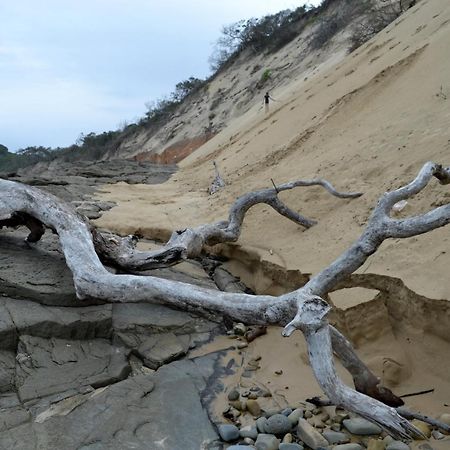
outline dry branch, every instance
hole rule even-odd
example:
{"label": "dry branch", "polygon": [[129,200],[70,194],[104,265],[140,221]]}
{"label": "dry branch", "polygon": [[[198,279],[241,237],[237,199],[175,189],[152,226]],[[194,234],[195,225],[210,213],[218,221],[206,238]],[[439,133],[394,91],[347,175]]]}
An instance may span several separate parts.
{"label": "dry branch", "polygon": [[[298,328],[303,332],[307,341],[311,365],[318,381],[326,395],[335,403],[359,414],[379,424],[395,437],[405,439],[422,434],[391,407],[377,400],[345,386],[336,374],[332,356],[333,350],[352,374],[356,383],[364,390],[375,385],[376,379],[355,355],[352,347],[340,338],[327,323],[326,316],[330,307],[321,297],[361,266],[371,254],[375,252],[384,240],[390,237],[407,237],[426,232],[450,223],[450,205],[441,206],[425,214],[407,219],[395,220],[389,216],[392,206],[400,200],[411,197],[424,188],[434,175],[442,184],[450,184],[450,170],[434,163],[426,163],[414,181],[403,188],[384,194],[379,201],[361,237],[344,253],[301,288],[293,292],[277,297],[248,295],[241,293],[213,292],[206,289],[182,283],[150,277],[111,274],[102,265],[95,251],[90,226],[69,207],[50,195],[33,188],[9,181],[0,180],[0,226],[4,225],[18,213],[27,214],[58,233],[67,263],[73,274],[76,291],[80,299],[91,297],[109,302],[160,302],[182,309],[208,310],[226,315],[238,321],[259,325],[275,324],[285,326],[283,333],[286,337]],[[197,252],[205,244],[236,240],[239,235],[245,213],[253,205],[261,202],[269,204],[280,212],[276,193],[298,186],[319,184],[330,190],[325,181],[313,180],[309,182],[300,181],[245,195],[236,201],[231,209],[229,220],[184,231],[173,235],[168,244],[189,243]]]}

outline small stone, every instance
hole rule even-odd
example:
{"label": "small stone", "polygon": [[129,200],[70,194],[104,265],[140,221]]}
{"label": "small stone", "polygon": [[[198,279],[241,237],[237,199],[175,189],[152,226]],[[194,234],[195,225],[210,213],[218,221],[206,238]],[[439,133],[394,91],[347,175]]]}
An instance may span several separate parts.
{"label": "small stone", "polygon": [[333,416],[332,421],[336,423],[342,423],[343,421],[344,420],[349,418],[349,415],[343,412],[340,412]]}
{"label": "small stone", "polygon": [[282,414],[286,416],[288,416],[293,412],[292,408],[285,408],[285,409],[281,411],[281,415]]}
{"label": "small stone", "polygon": [[305,411],[304,414],[304,418],[309,419],[307,418],[311,418],[313,416],[311,411],[307,410],[309,411]]}
{"label": "small stone", "polygon": [[333,447],[333,450],[364,450],[364,446],[363,448],[360,444],[354,443],[347,443],[349,444],[345,444],[335,445],[337,446]]}
{"label": "small stone", "polygon": [[430,425],[425,422],[415,419],[411,421],[411,424],[415,426],[417,428],[424,434],[426,438],[430,438],[431,436],[431,429]]}
{"label": "small stone", "polygon": [[440,440],[446,438],[444,437],[446,436],[437,430],[433,430],[432,433],[432,437],[436,440]]}
{"label": "small stone", "polygon": [[297,408],[290,414],[289,414],[288,418],[292,425],[297,425],[299,418],[302,418],[304,412],[302,408]]}
{"label": "small stone", "polygon": [[283,443],[292,443],[293,441],[293,435],[290,433],[288,433],[283,437],[282,442]]}
{"label": "small stone", "polygon": [[236,335],[243,336],[244,336],[247,330],[247,327],[242,323],[235,323],[233,327],[233,331]]}
{"label": "small stone", "polygon": [[286,416],[282,414],[276,414],[267,419],[265,426],[265,431],[270,434],[274,434],[276,435],[288,433],[292,429],[292,424]]}
{"label": "small stone", "polygon": [[316,428],[320,428],[321,429],[325,428],[325,424],[324,424],[319,416],[314,416],[310,419],[308,419],[308,422]]}
{"label": "small stone", "polygon": [[260,416],[261,412],[261,408],[257,400],[248,400],[247,403],[247,410],[255,417]]}
{"label": "small stone", "polygon": [[444,413],[439,416],[439,421],[444,423],[445,424],[450,425],[450,414],[448,413]]}
{"label": "small stone", "polygon": [[386,450],[410,450],[410,446],[405,443],[401,441],[392,441],[391,443],[386,446]]}
{"label": "small stone", "polygon": [[305,420],[300,418],[298,422],[297,433],[298,436],[303,442],[314,450],[318,449],[320,447],[326,447],[329,445],[327,440],[314,428]]}
{"label": "small stone", "polygon": [[244,411],[247,409],[243,406],[246,406],[246,403],[238,400],[236,401],[231,401],[229,402],[230,406],[231,406],[239,411]]}
{"label": "small stone", "polygon": [[249,445],[253,445],[255,442],[255,440],[248,437],[246,438],[244,438],[244,443]]}
{"label": "small stone", "polygon": [[259,433],[265,433],[265,425],[267,421],[267,418],[263,417],[261,417],[256,420],[256,426]]}
{"label": "small stone", "polygon": [[282,369],[278,369],[277,371],[276,369],[274,373],[277,375],[281,375],[283,374],[283,370]]}
{"label": "small stone", "polygon": [[343,420],[343,424],[348,431],[353,434],[360,435],[369,435],[380,434],[382,431],[381,427],[363,418],[354,418],[350,419]]}
{"label": "small stone", "polygon": [[304,447],[299,444],[295,443],[281,443],[279,446],[279,450],[304,450]]}
{"label": "small stone", "polygon": [[322,409],[318,407],[319,408],[315,408],[311,411],[313,415],[317,415],[321,413],[322,413]]}
{"label": "small stone", "polygon": [[247,445],[241,445],[237,444],[239,445],[232,445],[227,448],[227,450],[250,450],[255,448],[256,447],[251,447]]}
{"label": "small stone", "polygon": [[330,426],[330,427],[332,430],[337,432],[341,431],[341,425],[339,423],[335,423]]}
{"label": "small stone", "polygon": [[239,400],[239,395],[240,397],[239,391],[236,389],[232,389],[228,394],[228,400],[233,401]]}
{"label": "small stone", "polygon": [[274,435],[270,434],[259,434],[257,439],[255,443],[255,446],[257,450],[278,450],[280,441]]}
{"label": "small stone", "polygon": [[240,437],[239,430],[235,425],[229,424],[219,424],[218,427],[219,434],[222,440],[226,442],[234,441]]}
{"label": "small stone", "polygon": [[371,439],[368,441],[367,450],[385,450],[385,444],[383,440],[373,439]]}
{"label": "small stone", "polygon": [[327,441],[331,444],[342,444],[350,442],[350,439],[348,435],[344,433],[327,430],[323,432],[323,435]]}
{"label": "small stone", "polygon": [[392,436],[388,435],[386,436],[385,436],[383,440],[385,444],[385,446],[388,446],[392,441],[393,443],[394,439]]}
{"label": "small stone", "polygon": [[256,439],[258,435],[258,431],[256,425],[247,425],[249,426],[242,427],[240,430],[240,436],[243,438],[247,438]]}
{"label": "small stone", "polygon": [[258,394],[255,392],[250,392],[250,393],[248,397],[249,399],[256,400],[258,398]]}
{"label": "small stone", "polygon": [[248,343],[242,342],[243,343],[238,343],[236,346],[237,349],[243,349],[248,347]]}

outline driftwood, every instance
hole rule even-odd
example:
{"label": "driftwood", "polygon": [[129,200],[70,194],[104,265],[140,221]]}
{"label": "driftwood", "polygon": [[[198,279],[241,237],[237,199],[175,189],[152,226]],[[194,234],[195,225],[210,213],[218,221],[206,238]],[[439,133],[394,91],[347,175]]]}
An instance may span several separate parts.
{"label": "driftwood", "polygon": [[[311,366],[323,391],[332,402],[377,423],[395,437],[406,439],[416,436],[422,436],[420,432],[398,413],[396,409],[368,396],[367,386],[373,387],[377,380],[354,354],[352,347],[345,338],[330,327],[326,319],[330,307],[322,298],[342,280],[361,266],[386,238],[403,238],[421,234],[450,223],[450,203],[418,216],[397,220],[390,217],[390,211],[396,202],[410,197],[421,191],[434,176],[443,184],[450,184],[450,169],[430,162],[424,165],[415,179],[404,187],[384,194],[380,199],[360,238],[345,252],[298,290],[276,297],[265,295],[254,296],[242,293],[216,292],[183,283],[150,277],[110,274],[101,263],[95,250],[90,226],[67,205],[50,195],[33,188],[9,181],[0,180],[0,226],[20,213],[31,217],[58,233],[67,264],[72,272],[76,291],[79,299],[94,298],[110,302],[159,302],[182,309],[214,311],[238,321],[256,325],[276,324],[284,327],[283,335],[289,336],[297,329],[302,331],[307,341]],[[243,196],[233,205],[229,221],[201,227],[196,230],[206,244],[220,240],[234,240],[239,232],[245,212],[252,206],[262,200],[282,213],[278,205],[276,191],[272,189],[243,200]],[[333,361],[333,350],[352,374],[364,394],[344,385],[336,373]],[[289,189],[296,186],[292,183],[278,186],[278,191]],[[192,230],[178,234],[182,241]],[[290,214],[283,214],[291,219]]]}

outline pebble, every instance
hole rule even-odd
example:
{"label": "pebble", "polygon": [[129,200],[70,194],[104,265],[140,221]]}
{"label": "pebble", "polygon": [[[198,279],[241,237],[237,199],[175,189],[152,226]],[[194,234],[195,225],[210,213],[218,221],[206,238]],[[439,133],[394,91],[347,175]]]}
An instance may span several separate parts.
{"label": "pebble", "polygon": [[248,450],[255,449],[255,447],[254,446],[242,445],[232,445],[227,448],[227,450]]}
{"label": "pebble", "polygon": [[288,433],[283,437],[282,442],[283,443],[292,443],[293,441],[293,435],[290,433]]}
{"label": "pebble", "polygon": [[308,422],[316,428],[321,428],[321,429],[325,428],[325,424],[324,424],[319,416],[315,416],[309,419],[308,418]]}
{"label": "pebble", "polygon": [[279,446],[279,450],[304,450],[304,447],[299,444],[295,443],[281,443]]}
{"label": "pebble", "polygon": [[313,415],[311,411],[308,410],[304,412],[304,418],[306,418],[307,419],[312,417]]}
{"label": "pebble", "polygon": [[282,410],[281,413],[282,414],[286,416],[288,416],[293,412],[292,408],[286,408]]}
{"label": "pebble", "polygon": [[248,396],[249,399],[256,400],[258,398],[258,394],[255,392],[250,392],[250,394]]}
{"label": "pebble", "polygon": [[274,435],[284,434],[288,433],[292,428],[292,424],[286,416],[282,414],[276,414],[269,417],[265,425],[265,431],[270,434],[276,434]]}
{"label": "pebble", "polygon": [[439,418],[439,421],[444,423],[445,424],[450,425],[450,414],[448,413],[443,413],[445,414],[441,414]]}
{"label": "pebble", "polygon": [[343,424],[348,431],[353,434],[360,435],[367,435],[380,434],[382,431],[381,427],[363,418],[354,418],[350,419],[343,420]]}
{"label": "pebble", "polygon": [[433,430],[432,433],[433,438],[436,440],[440,440],[445,438],[445,435],[437,430]]}
{"label": "pebble", "polygon": [[412,425],[413,425],[421,431],[426,437],[426,438],[430,438],[431,436],[431,429],[430,425],[425,422],[415,419],[411,421]]}
{"label": "pebble", "polygon": [[248,438],[244,438],[244,443],[248,445],[252,445],[255,444],[255,440],[247,437]]}
{"label": "pebble", "polygon": [[249,426],[242,427],[240,430],[240,436],[243,438],[247,438],[256,439],[258,435],[258,431],[255,425],[247,425]]}
{"label": "pebble", "polygon": [[237,335],[244,336],[247,330],[247,327],[242,323],[235,323],[233,327],[233,332]]}
{"label": "pebble", "polygon": [[327,441],[331,444],[342,444],[350,442],[350,437],[345,433],[327,430],[323,432],[323,435]]}
{"label": "pebble", "polygon": [[228,394],[228,400],[233,401],[234,401],[238,400],[240,395],[238,390],[236,389],[232,389]]}
{"label": "pebble", "polygon": [[314,428],[305,420],[300,418],[298,422],[297,430],[297,434],[300,439],[308,446],[315,450],[321,447],[326,447],[329,445],[327,440]]}
{"label": "pebble", "polygon": [[265,433],[265,425],[267,421],[267,418],[263,417],[261,417],[256,420],[256,424],[257,430],[261,433]]}
{"label": "pebble", "polygon": [[334,431],[339,432],[341,429],[341,425],[339,423],[336,423],[332,424],[330,428]]}
{"label": "pebble", "polygon": [[245,411],[246,409],[246,403],[239,400],[235,401],[230,401],[229,404],[234,408],[240,411]]}
{"label": "pebble", "polygon": [[313,415],[317,415],[321,413],[322,413],[322,409],[318,407],[319,408],[315,408],[311,411]]}
{"label": "pebble", "polygon": [[297,408],[290,414],[289,414],[288,418],[292,425],[297,425],[299,418],[303,418],[303,414],[304,412],[302,408]]}
{"label": "pebble", "polygon": [[242,342],[240,344],[239,342],[236,346],[237,349],[243,349],[248,347],[248,343]]}
{"label": "pebble", "polygon": [[371,439],[368,441],[367,450],[385,450],[385,444],[383,440]]}
{"label": "pebble", "polygon": [[387,445],[386,450],[410,450],[410,446],[405,443],[401,441],[392,441],[391,443]]}
{"label": "pebble", "polygon": [[255,417],[260,415],[261,413],[261,408],[257,400],[248,400],[247,403],[247,410]]}
{"label": "pebble", "polygon": [[221,438],[223,441],[228,442],[238,439],[240,436],[239,430],[235,425],[229,424],[219,424],[218,427],[219,434]]}
{"label": "pebble", "polygon": [[257,439],[255,443],[255,446],[257,450],[278,450],[280,441],[274,435],[270,434],[259,434]]}
{"label": "pebble", "polygon": [[364,450],[364,446],[363,448],[360,444],[354,443],[346,443],[348,444],[343,444],[337,445],[333,447],[333,450]]}

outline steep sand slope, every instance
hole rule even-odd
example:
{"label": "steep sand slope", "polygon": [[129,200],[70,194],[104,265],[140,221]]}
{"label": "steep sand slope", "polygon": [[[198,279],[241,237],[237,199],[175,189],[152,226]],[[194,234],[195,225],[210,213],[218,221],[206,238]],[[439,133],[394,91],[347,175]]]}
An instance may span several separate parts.
{"label": "steep sand slope", "polygon": [[[264,206],[256,207],[249,213],[238,245],[223,251],[248,258],[239,265],[246,281],[261,291],[278,292],[277,288],[261,279],[261,268],[273,263],[290,270],[313,273],[327,265],[354,241],[361,232],[374,204],[384,191],[397,187],[411,180],[425,161],[432,160],[450,165],[450,62],[449,55],[450,29],[450,5],[448,0],[424,0],[355,52],[343,58],[341,54],[307,74],[301,74],[287,87],[272,94],[278,101],[267,116],[261,111],[259,99],[255,99],[255,107],[182,162],[180,169],[168,182],[158,186],[108,186],[102,197],[119,202],[119,206],[107,213],[96,223],[100,226],[124,233],[140,231],[150,236],[165,237],[172,229],[191,226],[225,217],[232,200],[246,191],[271,186],[271,177],[278,183],[298,178],[324,177],[339,189],[362,191],[366,194],[357,200],[341,200],[331,197],[316,187],[282,194],[282,198],[293,208],[319,220],[319,225],[305,231]],[[415,403],[439,411],[450,403],[449,366],[448,357],[450,336],[437,333],[433,328],[449,322],[448,305],[445,301],[441,313],[422,323],[420,319],[427,309],[415,309],[407,323],[401,325],[387,313],[379,315],[379,307],[359,311],[359,317],[371,339],[360,339],[362,353],[380,370],[395,372],[396,365],[400,366],[391,384],[402,387],[401,391],[417,388],[436,387],[436,393]],[[445,228],[416,238],[387,241],[359,272],[400,277],[410,290],[429,298],[450,300],[450,244],[449,229]],[[450,201],[450,189],[434,183],[404,208],[406,215]],[[335,304],[342,308],[370,300],[377,292],[349,289],[332,295]],[[228,185],[219,193],[210,197],[205,192],[213,176],[212,160],[217,162]],[[401,306],[408,312],[407,296]],[[256,270],[255,260],[262,261]],[[425,368],[427,362],[435,367]]]}

